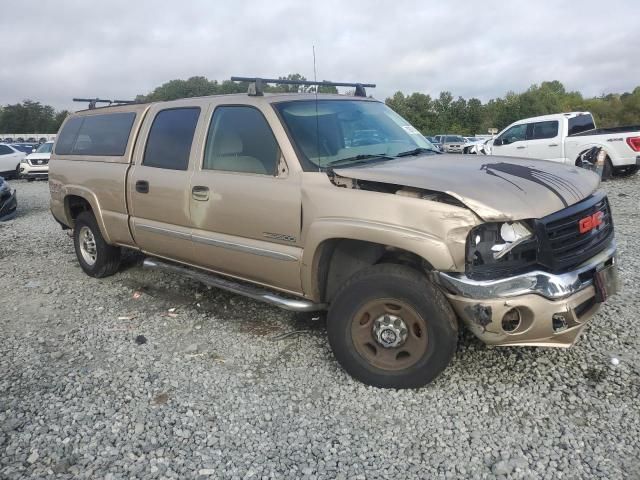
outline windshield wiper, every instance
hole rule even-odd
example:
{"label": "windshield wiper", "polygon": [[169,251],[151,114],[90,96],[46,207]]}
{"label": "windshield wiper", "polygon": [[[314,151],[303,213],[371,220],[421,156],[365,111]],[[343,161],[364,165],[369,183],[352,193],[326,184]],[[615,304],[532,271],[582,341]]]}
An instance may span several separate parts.
{"label": "windshield wiper", "polygon": [[431,148],[418,147],[418,148],[400,153],[395,156],[398,157],[413,156],[428,152],[435,153],[441,153]]}
{"label": "windshield wiper", "polygon": [[332,167],[344,165],[355,162],[359,162],[365,160],[377,159],[388,160],[395,158],[384,154],[361,154],[355,156],[339,159],[328,163],[325,167]]}

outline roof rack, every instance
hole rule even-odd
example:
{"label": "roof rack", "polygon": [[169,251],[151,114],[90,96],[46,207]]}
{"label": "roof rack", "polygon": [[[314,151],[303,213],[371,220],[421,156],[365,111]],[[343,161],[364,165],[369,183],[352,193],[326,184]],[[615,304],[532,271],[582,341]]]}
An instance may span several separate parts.
{"label": "roof rack", "polygon": [[96,98],[92,99],[78,98],[73,98],[73,102],[88,102],[88,107],[90,110],[96,108],[96,103],[107,103],[107,106],[115,105],[130,104],[134,104],[138,102],[131,100],[112,100]]}
{"label": "roof rack", "polygon": [[262,96],[264,93],[264,84],[294,85],[319,86],[351,87],[355,87],[355,96],[366,97],[366,92],[365,87],[370,88],[375,88],[376,84],[355,83],[320,81],[294,80],[284,79],[268,79],[257,77],[243,77],[231,76],[230,81],[249,82],[248,94],[252,96]]}

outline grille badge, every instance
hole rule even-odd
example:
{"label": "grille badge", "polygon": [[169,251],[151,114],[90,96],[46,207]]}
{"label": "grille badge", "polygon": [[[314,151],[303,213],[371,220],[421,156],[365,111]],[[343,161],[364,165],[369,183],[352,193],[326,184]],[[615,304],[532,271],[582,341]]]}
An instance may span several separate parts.
{"label": "grille badge", "polygon": [[583,218],[579,220],[579,231],[582,235],[602,225],[603,221],[603,211],[598,211],[593,214]]}

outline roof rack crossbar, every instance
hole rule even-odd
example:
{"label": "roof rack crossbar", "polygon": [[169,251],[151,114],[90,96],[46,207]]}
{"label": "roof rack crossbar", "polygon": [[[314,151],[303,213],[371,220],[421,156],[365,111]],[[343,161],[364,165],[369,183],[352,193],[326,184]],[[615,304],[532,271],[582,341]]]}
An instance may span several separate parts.
{"label": "roof rack crossbar", "polygon": [[83,98],[73,98],[73,102],[88,102],[89,106],[87,107],[90,109],[95,109],[98,102],[99,103],[108,103],[109,105],[116,104],[134,104],[137,102],[134,100],[114,100],[95,98],[91,99]]}
{"label": "roof rack crossbar", "polygon": [[258,77],[245,77],[231,76],[230,81],[250,82],[248,94],[254,96],[262,96],[264,92],[263,85],[266,84],[295,85],[316,86],[355,87],[355,96],[367,97],[365,87],[370,88],[375,88],[376,84],[364,83],[354,83],[342,82],[320,81],[297,80],[283,79],[266,79]]}

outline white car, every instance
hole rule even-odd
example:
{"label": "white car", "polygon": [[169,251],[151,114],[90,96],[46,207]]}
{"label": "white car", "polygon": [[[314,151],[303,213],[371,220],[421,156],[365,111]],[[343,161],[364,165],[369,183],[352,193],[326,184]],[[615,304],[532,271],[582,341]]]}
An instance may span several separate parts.
{"label": "white car", "polygon": [[0,176],[7,178],[11,177],[16,179],[19,175],[20,171],[20,162],[25,158],[25,153],[18,150],[10,145],[4,144],[0,144]]}
{"label": "white car", "polygon": [[20,175],[30,181],[32,181],[38,178],[48,178],[49,168],[49,162],[53,147],[54,141],[49,141],[40,145],[35,151],[24,158],[20,164]]}
{"label": "white car", "polygon": [[601,148],[604,158],[604,167],[603,178],[613,174],[630,175],[640,170],[640,129],[636,126],[598,129],[590,112],[572,112],[528,118],[514,123],[505,128],[491,143],[491,154],[499,156],[522,157],[549,160],[574,165],[581,165],[581,155],[595,147]]}
{"label": "white car", "polygon": [[477,154],[482,153],[481,148],[487,140],[487,138],[475,137],[464,137],[465,141],[463,148],[463,154]]}

